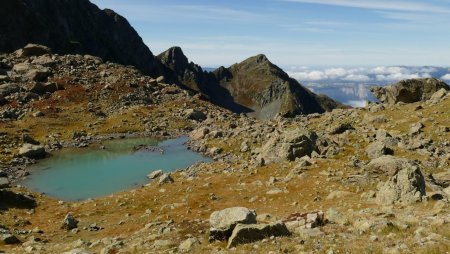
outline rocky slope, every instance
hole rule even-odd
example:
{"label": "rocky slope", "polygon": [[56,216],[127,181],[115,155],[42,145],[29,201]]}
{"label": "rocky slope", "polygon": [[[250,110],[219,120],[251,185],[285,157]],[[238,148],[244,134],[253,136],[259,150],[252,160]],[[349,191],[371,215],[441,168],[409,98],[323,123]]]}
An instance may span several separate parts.
{"label": "rocky slope", "polygon": [[[365,108],[339,109],[324,113],[297,117],[259,120],[225,111],[175,86],[141,75],[136,69],[106,62],[96,57],[76,55],[52,55],[43,47],[31,46],[24,51],[34,52],[35,56],[9,54],[0,56],[1,67],[7,75],[0,78],[0,93],[4,96],[0,111],[0,157],[2,161],[0,176],[0,252],[13,253],[301,253],[445,253],[450,251],[450,235],[448,229],[450,221],[450,94],[440,89],[427,100],[406,104],[372,104]],[[133,135],[170,137],[187,133],[191,136],[190,148],[213,157],[214,162],[199,164],[173,172],[170,176],[154,174],[154,179],[144,186],[105,197],[81,202],[60,201],[15,185],[15,178],[30,173],[24,166],[37,160],[43,149],[47,153],[73,146],[84,147],[108,137]],[[21,153],[32,146],[38,146],[34,153]]]}
{"label": "rocky slope", "polygon": [[133,65],[146,74],[155,75],[160,75],[159,63],[137,33],[130,25],[126,19],[109,9],[101,10],[88,0],[71,1],[65,0],[10,0],[3,2],[0,11],[0,52],[10,52],[23,47],[29,43],[36,43],[48,46],[57,54],[71,53],[88,54],[98,56],[107,61],[111,61],[127,65]]}

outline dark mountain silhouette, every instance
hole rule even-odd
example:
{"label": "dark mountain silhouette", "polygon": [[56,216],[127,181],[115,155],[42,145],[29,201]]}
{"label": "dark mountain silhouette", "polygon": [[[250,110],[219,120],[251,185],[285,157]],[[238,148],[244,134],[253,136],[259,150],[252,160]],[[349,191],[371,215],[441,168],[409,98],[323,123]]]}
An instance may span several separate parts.
{"label": "dark mountain silhouette", "polygon": [[152,53],[126,19],[109,9],[101,10],[95,5],[86,0],[4,0],[0,6],[0,52],[10,52],[23,47],[30,42],[48,46],[56,53],[64,54],[69,53],[89,54],[101,57],[106,60],[136,67],[146,74],[155,75],[160,74],[159,65]]}

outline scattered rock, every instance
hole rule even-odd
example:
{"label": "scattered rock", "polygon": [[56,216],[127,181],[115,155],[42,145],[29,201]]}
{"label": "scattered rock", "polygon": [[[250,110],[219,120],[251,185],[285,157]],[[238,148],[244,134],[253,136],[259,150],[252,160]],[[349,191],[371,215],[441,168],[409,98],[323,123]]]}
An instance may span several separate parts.
{"label": "scattered rock", "polygon": [[433,94],[429,100],[432,103],[437,103],[443,99],[448,93],[448,88],[447,90],[443,88]]}
{"label": "scattered rock", "polygon": [[163,173],[163,171],[161,170],[157,170],[155,171],[154,171],[147,175],[147,178],[152,179],[152,180],[157,178],[161,176]]}
{"label": "scattered rock", "polygon": [[174,180],[171,175],[170,173],[166,173],[162,174],[159,178],[159,182],[158,180],[159,185],[167,184],[169,183],[173,183],[174,181]]}
{"label": "scattered rock", "polygon": [[20,241],[17,237],[12,234],[7,230],[3,229],[0,228],[0,243],[8,245],[15,244],[21,243],[20,242]]}
{"label": "scattered rock", "polygon": [[174,245],[173,241],[169,240],[155,240],[153,244],[154,247],[158,249],[162,248],[166,248],[169,247],[174,246]]}
{"label": "scattered rock", "polygon": [[20,149],[19,151],[19,155],[33,159],[40,159],[45,158],[47,154],[44,147],[39,145],[28,144],[24,144]]}
{"label": "scattered rock", "polygon": [[200,122],[206,120],[207,117],[202,111],[193,109],[188,109],[184,111],[184,115],[185,115],[187,119],[198,121]]}
{"label": "scattered rock", "polygon": [[78,249],[74,249],[63,253],[61,254],[93,254],[93,253],[81,248],[76,248]]}
{"label": "scattered rock", "polygon": [[342,199],[343,198],[349,196],[353,194],[352,192],[344,191],[334,191],[330,193],[326,198],[326,200]]}
{"label": "scattered rock", "polygon": [[380,140],[369,145],[366,149],[367,156],[372,159],[375,159],[380,157],[384,155],[392,155],[393,153],[393,151],[389,148],[382,142]]}
{"label": "scattered rock", "polygon": [[403,168],[397,170],[393,176],[389,178],[389,180],[385,182],[377,193],[376,202],[381,205],[390,205],[396,203],[409,204],[423,201],[426,194],[425,191],[425,181],[421,171],[418,165],[413,162],[410,162],[403,164]]}
{"label": "scattered rock", "polygon": [[237,224],[232,233],[228,241],[227,247],[230,248],[234,247],[240,244],[244,244],[253,242],[261,240],[270,237],[289,236],[290,233],[285,224],[281,222],[275,222],[277,223],[265,224]]}
{"label": "scattered rock", "polygon": [[165,77],[163,76],[159,76],[156,80],[157,83],[164,83],[165,81]]}
{"label": "scattered rock", "polygon": [[317,150],[315,143],[317,136],[314,132],[311,132],[300,129],[296,129],[273,137],[261,148],[261,152],[260,156],[264,159],[266,163],[275,162],[282,160],[286,160],[293,161],[297,158],[300,158],[307,155],[310,156],[312,152]]}
{"label": "scattered rock", "polygon": [[193,140],[199,140],[204,138],[210,131],[207,127],[202,127],[200,128],[195,130],[190,133],[190,138]]}
{"label": "scattered rock", "polygon": [[18,51],[18,55],[21,57],[40,56],[45,54],[49,54],[51,53],[51,49],[45,46],[36,44],[27,44],[25,47],[19,50]]}
{"label": "scattered rock", "polygon": [[7,188],[8,188],[10,183],[7,177],[0,177],[0,189]]}
{"label": "scattered rock", "polygon": [[61,228],[66,230],[70,230],[74,229],[78,227],[78,220],[75,219],[71,214],[67,214],[64,219]]}
{"label": "scattered rock", "polygon": [[421,123],[416,123],[412,125],[411,126],[410,131],[410,135],[416,135],[420,133],[424,127],[425,126]]}
{"label": "scattered rock", "polygon": [[199,244],[199,240],[197,238],[193,237],[187,239],[180,244],[178,248],[181,252],[188,252],[192,250],[195,245]]}
{"label": "scattered rock", "polygon": [[335,125],[333,126],[328,129],[329,134],[333,135],[337,134],[341,134],[348,130],[354,130],[354,127],[349,123],[339,123],[341,124]]}
{"label": "scattered rock", "polygon": [[41,117],[45,115],[42,111],[37,111],[32,114],[34,118],[35,117]]}

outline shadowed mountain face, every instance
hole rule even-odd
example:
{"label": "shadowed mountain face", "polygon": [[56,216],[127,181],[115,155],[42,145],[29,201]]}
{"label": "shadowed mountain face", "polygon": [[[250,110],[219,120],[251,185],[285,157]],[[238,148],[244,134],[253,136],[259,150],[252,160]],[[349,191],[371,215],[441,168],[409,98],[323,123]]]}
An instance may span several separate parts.
{"label": "shadowed mountain face", "polygon": [[23,47],[30,42],[48,46],[56,53],[64,54],[69,53],[89,54],[98,56],[106,60],[136,67],[146,74],[159,75],[159,65],[154,56],[137,33],[123,17],[111,10],[101,10],[95,5],[86,0],[9,0],[1,2],[0,15],[0,52],[10,52]]}
{"label": "shadowed mountain face", "polygon": [[237,113],[247,113],[252,112],[252,110],[236,102],[230,93],[226,88],[220,86],[217,77],[212,73],[206,72],[199,66],[192,62],[190,63],[180,47],[172,47],[157,56],[162,65],[161,69],[166,79],[169,83],[174,83],[186,89],[196,92],[198,92],[207,97],[209,101],[217,105]]}

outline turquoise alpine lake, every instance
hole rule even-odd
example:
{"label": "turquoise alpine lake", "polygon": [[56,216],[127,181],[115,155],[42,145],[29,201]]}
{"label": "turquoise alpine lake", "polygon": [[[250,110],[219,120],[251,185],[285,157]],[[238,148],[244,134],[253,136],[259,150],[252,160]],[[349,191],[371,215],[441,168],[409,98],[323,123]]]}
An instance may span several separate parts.
{"label": "turquoise alpine lake", "polygon": [[49,196],[64,200],[69,200],[73,201],[106,196],[116,192],[143,185],[149,182],[146,176],[154,170],[161,170],[168,172],[188,167],[198,162],[208,162],[212,160],[188,149],[184,144],[188,139],[186,137],[162,141],[145,138],[110,140],[102,143],[105,149],[100,149],[100,145],[91,148],[79,149],[66,149],[56,152],[53,156],[42,161],[30,168],[31,175],[20,183],[34,191],[43,193]]}

